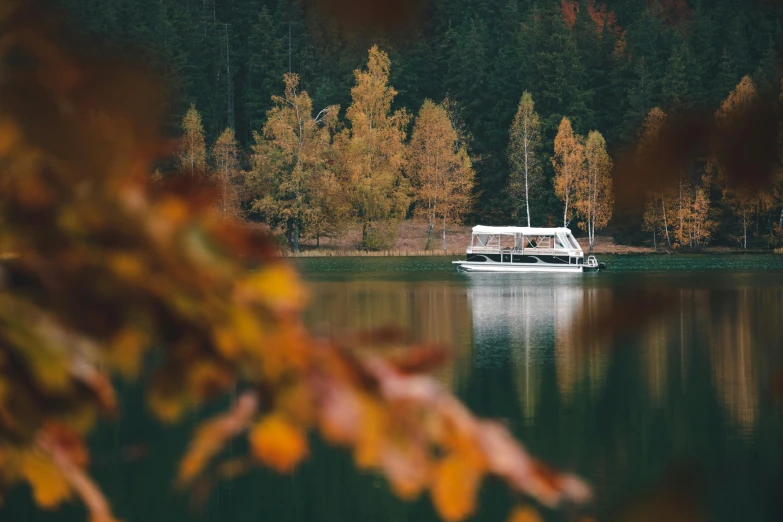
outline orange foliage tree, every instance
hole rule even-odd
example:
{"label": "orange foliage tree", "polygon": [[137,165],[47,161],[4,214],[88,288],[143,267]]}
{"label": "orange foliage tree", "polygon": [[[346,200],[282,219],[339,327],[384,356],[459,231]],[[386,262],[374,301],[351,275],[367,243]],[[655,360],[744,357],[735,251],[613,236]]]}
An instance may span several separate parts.
{"label": "orange foliage tree", "polygon": [[178,149],[178,157],[180,169],[187,172],[192,175],[205,172],[206,166],[206,161],[207,157],[203,126],[200,115],[196,109],[194,104],[192,104],[183,118],[182,125],[183,135],[180,141]]}
{"label": "orange foliage tree", "polygon": [[254,132],[253,170],[248,182],[256,197],[253,206],[268,222],[283,229],[286,233],[293,251],[298,252],[301,232],[309,225],[314,225],[319,232],[323,229],[325,217],[332,216],[324,206],[323,196],[336,193],[333,187],[334,175],[327,167],[332,144],[332,136],[336,127],[339,107],[331,105],[314,116],[311,98],[306,91],[298,92],[299,76],[288,72],[284,77],[285,96],[273,96],[274,106],[268,113],[262,136]]}
{"label": "orange foliage tree", "polygon": [[445,108],[426,99],[416,119],[412,134],[407,168],[413,188],[415,206],[414,213],[428,222],[428,232],[425,250],[430,249],[435,220],[442,222],[442,248],[446,250],[446,229],[448,221],[458,222],[463,215],[470,210],[472,201],[471,194],[474,182],[474,173],[471,162],[465,147],[461,145],[456,132]]}
{"label": "orange foliage tree", "polygon": [[[724,199],[734,214],[739,220],[742,231],[741,242],[743,249],[747,249],[748,229],[752,222],[757,209],[758,195],[740,186],[732,187],[726,182],[723,170],[718,166],[718,176],[722,186]],[[720,108],[716,111],[715,120],[719,129],[729,129],[735,126],[735,119],[740,117],[747,112],[749,108],[756,100],[758,96],[755,85],[749,76],[745,76],[722,103]]]}
{"label": "orange foliage tree", "polygon": [[602,135],[597,131],[590,131],[585,146],[585,166],[582,177],[578,179],[575,197],[574,206],[583,218],[581,226],[587,230],[590,251],[594,250],[595,230],[605,227],[612,217],[614,200],[612,188],[611,172],[613,164],[606,150],[606,144]]}
{"label": "orange foliage tree", "polygon": [[530,206],[530,192],[539,188],[542,182],[542,167],[539,157],[541,141],[540,134],[540,124],[538,115],[535,111],[532,95],[526,91],[521,98],[509,132],[510,138],[508,157],[511,167],[508,186],[509,194],[514,201],[514,213],[518,216],[523,205],[525,210],[527,219],[527,226],[531,227]]}
{"label": "orange foliage tree", "polygon": [[410,204],[410,183],[404,176],[406,127],[411,119],[405,109],[390,113],[392,102],[397,93],[388,83],[390,67],[389,56],[375,45],[369,51],[367,69],[353,71],[357,82],[351,91],[352,101],[345,114],[351,125],[339,135],[336,142],[343,185],[350,202],[353,216],[360,224],[362,229],[362,248],[379,249],[394,243],[397,222],[404,218]]}
{"label": "orange foliage tree", "polygon": [[[370,342],[400,345],[400,339],[362,336],[337,342],[312,337],[303,326],[302,311],[307,294],[291,265],[278,255],[272,239],[206,212],[214,200],[214,188],[194,187],[186,175],[155,184],[149,179],[153,163],[171,149],[158,137],[157,86],[146,76],[120,67],[119,63],[84,60],[53,36],[51,19],[29,4],[17,4],[0,12],[7,37],[0,43],[0,185],[0,216],[5,240],[16,255],[4,262],[4,290],[0,298],[0,488],[27,481],[39,506],[51,509],[74,495],[83,500],[94,522],[113,521],[110,505],[88,474],[89,453],[83,441],[99,414],[119,413],[112,376],[133,380],[139,376],[146,355],[156,352],[147,391],[151,410],[164,421],[175,422],[193,408],[239,389],[231,409],[199,426],[177,472],[180,485],[187,486],[206,470],[215,470],[220,449],[234,437],[249,437],[251,460],[279,471],[292,470],[308,453],[307,432],[314,431],[331,443],[349,448],[358,467],[383,473],[396,493],[410,500],[428,489],[437,510],[445,520],[461,520],[471,513],[482,477],[492,474],[516,492],[531,496],[548,505],[588,499],[589,491],[577,477],[553,472],[527,454],[500,423],[479,420],[425,372],[443,357],[444,351],[421,344],[402,351],[371,352],[351,349]],[[30,124],[43,107],[48,107],[46,127]]]}
{"label": "orange foliage tree", "polygon": [[217,140],[213,147],[212,154],[215,164],[215,174],[220,191],[219,213],[224,218],[236,216],[238,211],[238,200],[237,179],[240,173],[239,164],[239,152],[234,130],[227,127]]}
{"label": "orange foliage tree", "polygon": [[[648,194],[643,217],[643,225],[644,229],[653,233],[653,242],[657,249],[657,236],[659,235],[665,238],[669,248],[673,246],[670,234],[671,222],[672,196],[667,194],[668,190],[663,188]],[[658,106],[650,110],[644,122],[636,151],[638,156],[643,157],[657,153],[659,145],[659,134],[666,121],[666,115]]]}
{"label": "orange foliage tree", "polygon": [[552,161],[555,172],[554,186],[556,194],[564,203],[563,226],[567,227],[569,222],[569,211],[573,212],[572,205],[577,194],[579,180],[584,178],[585,160],[585,150],[582,137],[574,134],[570,120],[564,117],[560,123],[554,144],[554,154]]}

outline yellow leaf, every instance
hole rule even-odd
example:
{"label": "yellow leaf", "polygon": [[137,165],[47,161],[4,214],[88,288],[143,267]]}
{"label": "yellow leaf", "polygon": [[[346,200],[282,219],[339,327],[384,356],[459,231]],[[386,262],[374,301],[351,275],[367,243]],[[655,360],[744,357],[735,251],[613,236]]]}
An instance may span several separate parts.
{"label": "yellow leaf", "polygon": [[133,328],[126,328],[118,333],[111,344],[111,359],[113,364],[119,372],[129,378],[137,377],[141,359],[147,341],[146,337],[140,330]]}
{"label": "yellow leaf", "polygon": [[543,520],[537,510],[530,506],[516,506],[511,513],[507,522],[540,522]]}
{"label": "yellow leaf", "polygon": [[436,467],[431,491],[433,502],[440,516],[448,522],[457,522],[472,514],[475,508],[477,490],[481,476],[479,471],[458,455],[453,454],[448,456]]}
{"label": "yellow leaf", "polygon": [[307,454],[307,443],[304,435],[300,429],[294,426],[281,414],[273,414],[268,416],[255,425],[249,436],[254,456],[263,463],[279,472],[290,472]]}
{"label": "yellow leaf", "polygon": [[366,469],[380,465],[381,461],[381,451],[385,435],[386,420],[385,413],[379,405],[373,400],[363,396],[359,396],[361,409],[360,410],[358,439],[356,443],[355,452],[355,460],[358,467]]}
{"label": "yellow leaf", "polygon": [[290,264],[279,262],[270,265],[253,274],[237,287],[237,298],[241,301],[259,301],[268,305],[271,309],[281,311],[293,311],[300,310],[304,305],[306,294],[295,270]]}
{"label": "yellow leaf", "polygon": [[21,455],[20,470],[21,474],[31,485],[36,503],[43,508],[52,508],[70,497],[71,491],[66,480],[52,462],[42,455],[27,450]]}

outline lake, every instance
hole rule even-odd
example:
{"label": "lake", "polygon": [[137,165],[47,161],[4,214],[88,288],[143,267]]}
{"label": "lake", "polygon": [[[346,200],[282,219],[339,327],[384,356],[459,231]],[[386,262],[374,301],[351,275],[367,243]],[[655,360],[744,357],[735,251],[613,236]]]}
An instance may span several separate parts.
{"label": "lake", "polygon": [[[502,419],[531,453],[560,468],[577,472],[593,486],[596,501],[582,510],[540,511],[546,520],[646,520],[783,521],[783,255],[718,255],[599,256],[610,268],[599,274],[456,274],[447,258],[312,258],[296,260],[312,290],[306,321],[317,332],[332,335],[372,327],[395,325],[411,332],[416,338],[449,345],[453,356],[436,377],[482,416]],[[207,504],[193,507],[185,495],[172,492],[172,477],[194,419],[174,429],[165,429],[146,415],[139,390],[122,388],[126,414],[120,423],[102,425],[93,438],[94,472],[124,522],[277,521],[437,521],[427,497],[408,505],[395,499],[380,478],[355,472],[347,455],[314,442],[313,455],[296,473],[283,477],[261,470],[215,485]],[[33,510],[26,494],[15,493],[0,511],[0,521],[78,521],[84,515],[77,505],[50,514]],[[476,521],[502,521],[512,500],[506,490],[490,481],[482,490]],[[227,451],[239,455],[246,449],[239,443]]]}

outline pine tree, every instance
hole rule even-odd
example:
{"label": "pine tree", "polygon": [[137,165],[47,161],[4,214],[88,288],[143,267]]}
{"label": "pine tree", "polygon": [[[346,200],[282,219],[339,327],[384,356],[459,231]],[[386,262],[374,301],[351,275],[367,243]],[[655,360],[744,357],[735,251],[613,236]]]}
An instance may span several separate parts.
{"label": "pine tree", "polygon": [[258,14],[248,39],[249,51],[245,92],[247,112],[248,132],[261,129],[264,116],[267,110],[271,108],[273,95],[285,70],[285,55],[283,49],[283,41],[277,33],[272,17],[265,5]]}

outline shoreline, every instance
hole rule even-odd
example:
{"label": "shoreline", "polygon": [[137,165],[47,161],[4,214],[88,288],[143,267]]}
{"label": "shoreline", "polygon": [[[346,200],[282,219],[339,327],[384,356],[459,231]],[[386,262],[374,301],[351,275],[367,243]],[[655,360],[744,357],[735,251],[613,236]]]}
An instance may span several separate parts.
{"label": "shoreline", "polygon": [[[283,253],[281,257],[292,258],[365,257],[460,257],[465,256],[465,251],[427,251],[389,250],[381,251],[339,250],[308,250],[303,252],[295,253],[289,252]],[[585,252],[585,256],[590,255],[604,256],[641,255],[739,255],[745,254],[760,255],[770,255],[783,254],[783,250],[779,249],[771,250],[757,250],[709,249],[690,251],[643,250],[639,247],[632,247],[633,249],[625,250],[621,249],[608,251],[601,251]]]}

